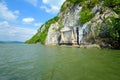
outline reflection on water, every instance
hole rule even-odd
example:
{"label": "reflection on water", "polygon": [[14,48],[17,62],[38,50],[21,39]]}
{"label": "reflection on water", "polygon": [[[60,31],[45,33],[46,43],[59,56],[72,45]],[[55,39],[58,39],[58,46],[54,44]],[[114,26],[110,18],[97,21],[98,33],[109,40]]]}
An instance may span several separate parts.
{"label": "reflection on water", "polygon": [[111,50],[91,49],[82,49],[78,48],[62,47],[53,46],[55,47],[48,46],[44,46],[39,44],[32,45],[20,44],[1,44],[0,47],[0,80],[120,80],[120,68],[119,70],[120,64],[120,50]]}

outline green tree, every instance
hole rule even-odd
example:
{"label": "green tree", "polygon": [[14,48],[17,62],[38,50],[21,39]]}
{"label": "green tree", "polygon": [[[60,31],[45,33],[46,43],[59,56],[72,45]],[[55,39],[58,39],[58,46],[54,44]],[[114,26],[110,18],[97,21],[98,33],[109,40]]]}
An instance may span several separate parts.
{"label": "green tree", "polygon": [[71,2],[74,3],[79,3],[85,0],[66,0]]}
{"label": "green tree", "polygon": [[117,40],[120,39],[120,18],[110,18],[110,22],[109,20],[107,24],[110,26],[110,27],[109,32],[110,30],[110,35],[113,39]]}
{"label": "green tree", "polygon": [[81,24],[83,24],[87,22],[93,17],[93,13],[91,13],[91,10],[87,8],[87,9],[84,10],[80,12],[80,16],[79,20]]}
{"label": "green tree", "polygon": [[102,5],[109,7],[114,7],[120,5],[120,0],[103,0],[104,2],[104,4]]}
{"label": "green tree", "polygon": [[98,0],[89,0],[88,5],[88,7],[93,7],[100,1]]}
{"label": "green tree", "polygon": [[116,49],[120,49],[120,18],[109,18],[107,22],[107,26],[109,27],[110,39],[110,43],[112,47],[112,48]]}

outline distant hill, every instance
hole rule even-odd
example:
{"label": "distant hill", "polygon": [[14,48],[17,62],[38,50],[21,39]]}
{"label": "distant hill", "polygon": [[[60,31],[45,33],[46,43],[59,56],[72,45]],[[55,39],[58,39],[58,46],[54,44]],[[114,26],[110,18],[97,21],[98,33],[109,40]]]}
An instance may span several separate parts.
{"label": "distant hill", "polygon": [[25,42],[15,41],[0,41],[0,44],[23,44]]}

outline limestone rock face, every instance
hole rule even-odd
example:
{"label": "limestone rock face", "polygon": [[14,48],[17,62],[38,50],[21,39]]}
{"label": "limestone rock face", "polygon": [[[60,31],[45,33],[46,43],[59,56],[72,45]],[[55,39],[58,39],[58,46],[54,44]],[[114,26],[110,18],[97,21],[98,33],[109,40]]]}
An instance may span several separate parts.
{"label": "limestone rock face", "polygon": [[[108,7],[102,6],[102,1],[100,4],[100,2],[96,4],[92,7],[90,8],[91,12],[90,13],[92,14],[92,18],[88,21],[83,24],[81,24],[79,20],[84,16],[80,16],[80,13],[85,10],[86,2],[85,5],[82,5],[78,3],[74,4],[75,3],[71,3],[67,0],[63,5],[61,11],[58,13],[57,18],[55,18],[52,22],[48,21],[47,24],[44,24],[39,31],[40,35],[43,33],[45,33],[48,35],[45,38],[45,42],[44,40],[45,45],[56,45],[64,43],[77,44],[93,44],[104,43],[98,39],[100,38],[98,37],[105,35],[107,31],[107,26],[105,20],[111,17],[119,18],[120,16],[110,8]],[[49,27],[48,25],[49,23]],[[46,30],[47,29],[49,30]]]}
{"label": "limestone rock face", "polygon": [[60,34],[58,30],[59,26],[59,25],[56,21],[56,23],[50,25],[50,27],[48,31],[48,33],[45,44],[48,45],[57,45],[59,42],[59,38]]}
{"label": "limestone rock face", "polygon": [[82,7],[77,4],[76,5],[72,5],[72,6],[66,9],[65,13],[61,16],[62,18],[62,23],[64,26],[65,27],[75,27],[79,25],[78,21],[80,16],[79,17],[79,13],[82,9]]}
{"label": "limestone rock face", "polygon": [[[83,7],[78,4],[72,5],[71,3],[71,6],[67,8],[65,12],[64,13],[60,12],[58,16],[63,18],[61,19],[62,23],[64,26],[65,27],[60,30],[64,30],[64,34],[65,32],[65,28],[67,27],[72,28],[73,34],[75,36],[74,41],[68,40],[68,42],[73,43],[73,44],[77,42],[78,44],[82,43],[86,43],[87,45],[88,41],[91,45],[91,43],[95,41],[95,37],[98,36],[101,31],[100,32],[100,28],[96,28],[100,25],[106,24],[104,23],[105,19],[106,19],[110,17],[117,17],[115,18],[119,17],[115,12],[108,8],[105,8],[98,4],[90,10],[92,11],[90,12],[94,14],[93,18],[92,18],[87,22],[83,24],[81,24],[80,25],[79,20],[81,16],[80,15],[81,10],[82,12]],[[66,33],[70,36],[72,36],[71,33],[70,35],[66,29]],[[64,36],[65,38],[65,35],[61,35]],[[78,33],[77,31],[78,28]],[[87,38],[87,41],[86,40]],[[89,40],[91,41],[89,41],[88,40]]]}
{"label": "limestone rock face", "polygon": [[[51,24],[49,29],[45,44],[48,45],[56,45],[60,43],[62,44],[61,41],[62,43],[62,38],[64,35],[66,39],[65,43],[66,41],[69,45],[69,43],[73,43],[77,41],[76,39],[77,33],[76,34],[76,29],[79,25],[78,21],[80,16],[79,17],[79,13],[82,9],[82,7],[81,7],[77,4],[75,5],[71,5],[71,7],[68,7],[63,14],[63,12],[60,12],[58,15],[59,18],[60,16],[61,20],[58,20],[58,22]],[[68,40],[73,38],[68,38],[68,36],[72,37],[72,33],[75,37],[75,40]],[[58,31],[58,30],[60,26],[59,22],[60,23],[61,22],[63,26],[63,28],[60,28],[62,29]],[[67,28],[74,29],[70,31],[73,31],[73,34],[72,32],[68,32],[69,31],[65,29]],[[62,32],[66,32],[65,34],[61,35]]]}

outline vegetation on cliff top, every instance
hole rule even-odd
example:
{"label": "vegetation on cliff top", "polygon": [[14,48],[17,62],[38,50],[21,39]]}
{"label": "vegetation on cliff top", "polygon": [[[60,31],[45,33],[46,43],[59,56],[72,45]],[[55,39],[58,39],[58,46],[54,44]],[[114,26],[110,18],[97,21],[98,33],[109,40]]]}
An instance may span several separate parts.
{"label": "vegetation on cliff top", "polygon": [[[99,0],[66,0],[62,6],[60,12],[62,12],[63,15],[68,7],[69,8],[71,5],[76,4],[81,4],[79,5],[83,7],[81,12],[80,13],[80,17],[79,22],[80,24],[84,24],[89,21],[94,17],[94,13],[91,12],[92,8],[97,4],[99,4],[104,7],[106,7],[116,12],[119,16],[120,18],[120,0],[101,0],[103,1]],[[115,18],[111,18],[107,20],[106,21],[107,29],[102,31],[104,33],[100,36],[103,37],[108,37],[112,39],[114,45],[114,41],[115,42],[116,42],[115,44],[119,44],[120,42],[120,19]],[[41,27],[38,31],[36,35],[35,35],[29,40],[25,42],[28,43],[35,43],[39,42],[43,44],[44,44],[46,39],[49,28],[51,24],[57,22],[59,19],[59,22],[58,22],[60,26],[59,30],[64,26],[61,21],[62,19],[62,17],[58,18],[57,16],[52,19],[48,21],[43,25]],[[118,47],[120,48],[120,45],[119,45],[115,48],[119,48]],[[105,29],[102,27],[101,27],[101,28]],[[41,29],[45,28],[44,29],[44,30]]]}
{"label": "vegetation on cliff top", "polygon": [[107,26],[109,30],[110,37],[112,40],[110,44],[114,47],[112,48],[119,49],[120,49],[120,18],[115,18],[111,17],[113,18],[109,18],[109,20],[107,20]]}
{"label": "vegetation on cliff top", "polygon": [[[49,28],[51,24],[57,22],[59,18],[59,16],[58,18],[57,16],[47,21],[46,23],[42,25],[38,31],[30,40],[29,40],[25,42],[30,44],[40,42],[40,43],[45,44],[45,42]],[[44,26],[44,30],[42,32],[41,30]]]}
{"label": "vegetation on cliff top", "polygon": [[74,3],[79,3],[85,0],[66,0],[71,2]]}
{"label": "vegetation on cliff top", "polygon": [[92,11],[88,8],[80,12],[80,19],[79,20],[81,24],[83,24],[87,22],[93,17],[93,13],[90,12]]}

